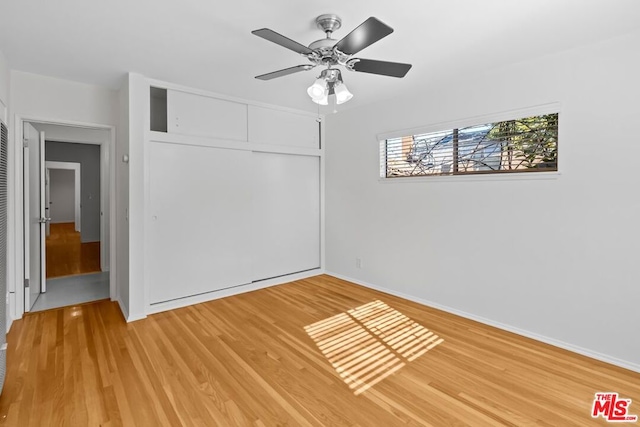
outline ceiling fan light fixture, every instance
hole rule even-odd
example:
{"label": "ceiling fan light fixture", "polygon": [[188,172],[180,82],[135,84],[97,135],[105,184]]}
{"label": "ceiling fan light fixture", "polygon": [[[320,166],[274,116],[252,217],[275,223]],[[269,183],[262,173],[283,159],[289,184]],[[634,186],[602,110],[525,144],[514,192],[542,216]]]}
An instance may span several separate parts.
{"label": "ceiling fan light fixture", "polygon": [[328,98],[334,94],[336,105],[348,102],[353,96],[342,80],[340,67],[357,72],[402,78],[411,69],[411,64],[355,58],[354,55],[392,33],[393,29],[375,17],[370,17],[345,36],[339,40],[332,39],[332,34],[341,27],[342,21],[339,16],[332,14],[325,14],[316,17],[316,25],[325,32],[325,38],[315,41],[307,46],[290,39],[268,28],[253,30],[252,34],[297,53],[308,60],[312,64],[303,64],[256,76],[260,80],[269,80],[312,69],[319,66],[326,67],[311,86],[307,88],[307,93],[314,102],[320,105],[328,105]]}
{"label": "ceiling fan light fixture", "polygon": [[348,101],[353,98],[353,95],[348,89],[344,83],[342,83],[334,86],[334,90],[336,98],[336,104],[340,105]]}

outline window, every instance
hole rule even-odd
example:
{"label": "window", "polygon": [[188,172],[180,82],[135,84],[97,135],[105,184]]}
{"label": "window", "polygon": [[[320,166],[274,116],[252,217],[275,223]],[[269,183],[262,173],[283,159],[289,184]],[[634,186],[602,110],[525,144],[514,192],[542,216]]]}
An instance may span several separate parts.
{"label": "window", "polygon": [[557,171],[558,125],[558,114],[554,113],[498,122],[388,139],[381,141],[381,176],[387,178],[417,176],[444,175],[490,174],[528,172]]}

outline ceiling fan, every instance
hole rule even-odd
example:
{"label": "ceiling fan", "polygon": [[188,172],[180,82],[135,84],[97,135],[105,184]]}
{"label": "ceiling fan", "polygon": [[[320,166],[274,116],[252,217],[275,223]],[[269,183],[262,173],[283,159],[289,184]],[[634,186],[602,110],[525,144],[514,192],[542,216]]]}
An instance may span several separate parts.
{"label": "ceiling fan", "polygon": [[312,64],[304,64],[256,76],[256,79],[268,80],[303,71],[307,71],[319,66],[326,66],[313,85],[309,87],[307,91],[312,100],[321,105],[328,105],[328,95],[336,95],[336,104],[342,104],[353,97],[344,84],[340,70],[334,67],[338,65],[344,66],[347,70],[403,78],[412,66],[411,64],[356,58],[352,56],[374,43],[392,33],[393,29],[374,17],[369,18],[339,41],[331,38],[332,33],[341,27],[342,21],[336,14],[325,14],[316,18],[316,26],[325,32],[326,38],[315,41],[307,47],[270,29],[265,28],[252,31],[253,34],[298,53],[309,60]]}

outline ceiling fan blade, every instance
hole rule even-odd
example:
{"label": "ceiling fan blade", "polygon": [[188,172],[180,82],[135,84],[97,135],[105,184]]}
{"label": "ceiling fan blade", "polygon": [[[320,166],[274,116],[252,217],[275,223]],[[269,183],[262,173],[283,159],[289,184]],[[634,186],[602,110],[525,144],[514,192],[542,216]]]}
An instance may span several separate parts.
{"label": "ceiling fan blade", "polygon": [[301,65],[288,68],[265,74],[254,77],[257,79],[264,80],[269,80],[302,71],[306,71],[314,68],[314,65],[306,64],[305,65]]}
{"label": "ceiling fan blade", "polygon": [[393,32],[393,29],[380,21],[374,17],[370,17],[359,26],[337,43],[334,48],[347,55],[352,55],[358,52],[385,37]]}
{"label": "ceiling fan blade", "polygon": [[252,35],[253,34],[260,37],[289,49],[300,54],[310,54],[314,52],[307,47],[280,34],[272,30],[265,28],[261,29],[252,31]]}
{"label": "ceiling fan blade", "polygon": [[400,78],[405,76],[412,66],[411,64],[382,61],[365,59],[354,58],[346,63],[350,68],[355,71],[375,74],[396,77]]}

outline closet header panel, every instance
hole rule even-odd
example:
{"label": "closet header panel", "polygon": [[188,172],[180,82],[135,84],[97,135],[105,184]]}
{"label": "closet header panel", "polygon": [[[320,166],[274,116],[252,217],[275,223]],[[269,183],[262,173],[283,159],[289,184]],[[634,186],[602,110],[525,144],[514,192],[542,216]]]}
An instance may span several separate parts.
{"label": "closet header panel", "polygon": [[317,118],[309,115],[299,114],[281,110],[250,105],[248,106],[249,128],[249,142],[309,148],[319,148],[319,123]]}
{"label": "closet header panel", "polygon": [[247,104],[173,90],[167,90],[167,133],[209,137],[228,140],[247,141],[248,128],[247,117]]}
{"label": "closet header panel", "polygon": [[320,149],[320,119],[311,114],[286,110],[275,107],[262,106],[176,90],[151,87],[150,130],[169,134],[210,138],[220,141],[241,142],[282,147],[313,149]]}

